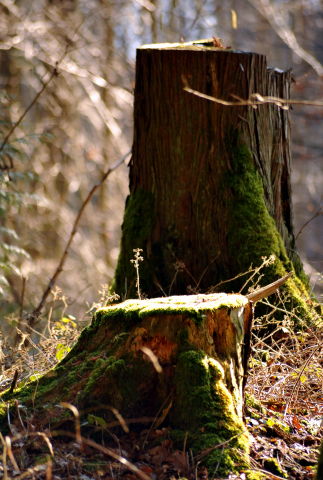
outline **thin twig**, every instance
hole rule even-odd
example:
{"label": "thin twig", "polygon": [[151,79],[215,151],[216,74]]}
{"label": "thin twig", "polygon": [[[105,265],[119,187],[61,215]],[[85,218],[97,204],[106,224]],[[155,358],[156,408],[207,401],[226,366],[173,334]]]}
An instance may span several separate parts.
{"label": "thin twig", "polygon": [[[23,276],[22,279],[22,289],[21,298],[20,311],[18,323],[18,328],[21,329],[21,323],[23,315],[24,297],[25,293],[26,277]],[[16,331],[15,342],[15,346],[17,345],[19,338],[19,336],[17,332]]]}
{"label": "thin twig", "polygon": [[217,465],[214,472],[211,480],[214,480],[215,478],[215,476],[217,472],[220,465],[220,463],[224,450],[224,446],[223,444],[221,451]]}
{"label": "thin twig", "polygon": [[249,271],[242,273],[241,273],[234,277],[227,280],[221,281],[217,284],[216,285],[211,287],[207,292],[208,294],[213,293],[214,293],[215,289],[222,285],[223,284],[233,281],[241,277],[250,273],[250,269]]}
{"label": "thin twig", "polygon": [[237,96],[232,94],[232,97],[237,99],[237,101],[228,101],[216,98],[202,93],[191,88],[190,87],[185,76],[182,74],[182,80],[184,84],[184,91],[185,91],[201,98],[226,106],[251,106],[255,108],[260,105],[269,104],[274,104],[285,110],[289,110],[289,105],[298,105],[323,106],[323,101],[286,99],[281,98],[272,96],[263,96],[258,93],[253,93],[249,99],[245,100]]}
{"label": "thin twig", "polygon": [[303,48],[299,44],[295,35],[284,18],[279,7],[274,7],[274,2],[271,3],[269,0],[248,0],[263,16],[268,21],[275,32],[293,52],[312,67],[316,71],[318,75],[323,76],[323,65],[313,56]]}
{"label": "thin twig", "polygon": [[76,435],[76,439],[80,446],[81,444],[82,446],[81,428],[80,425],[80,415],[78,409],[73,405],[69,403],[65,402],[60,402],[60,406],[64,408],[67,408],[71,410],[75,418],[75,425]]}
{"label": "thin twig", "polygon": [[11,440],[9,436],[6,436],[5,439],[7,449],[7,453],[15,470],[19,473],[20,473],[20,470],[18,465],[13,454],[12,449]]}
{"label": "thin twig", "polygon": [[3,437],[0,431],[0,436],[3,446],[3,454],[2,459],[4,474],[4,480],[8,480],[7,467],[7,446]]}
{"label": "thin twig", "polygon": [[[22,285],[21,302],[20,309],[19,322],[21,321],[23,313],[24,299],[25,289],[26,281],[26,277],[23,276],[22,279]],[[19,328],[19,323],[18,326]]]}
{"label": "thin twig", "polygon": [[247,299],[254,301],[252,302],[256,302],[275,293],[278,289],[281,286],[293,275],[293,271],[291,271],[283,277],[276,281],[264,287],[254,291],[246,295],[245,295]]}
{"label": "thin twig", "polygon": [[16,369],[14,375],[9,391],[9,394],[12,394],[16,386],[17,381],[19,373],[18,369]]}
{"label": "thin twig", "polygon": [[48,362],[53,366],[55,365],[46,355],[31,339],[29,334],[24,333],[21,331],[16,327],[17,332],[23,337],[23,339],[22,343],[24,343],[26,339],[35,349],[37,349],[40,354],[44,357],[47,362]]}
{"label": "thin twig", "polygon": [[[12,127],[4,139],[0,147],[0,153],[2,152],[9,139],[23,120],[27,114],[34,105],[45,90],[54,77],[58,76],[58,68],[59,64],[63,61],[68,52],[69,45],[67,43],[64,53],[60,59],[56,62],[55,67],[47,82],[44,83],[41,89],[36,95],[35,97],[18,120]],[[0,169],[5,169],[7,170],[13,168],[13,163],[11,160],[11,165]]]}
{"label": "thin twig", "polygon": [[[18,120],[12,127],[6,136],[0,147],[0,153],[2,152],[9,139],[23,120],[32,107],[33,107],[39,98],[46,89],[49,84],[53,79],[59,75],[58,68],[68,54],[71,42],[81,27],[87,19],[94,15],[92,13],[85,18],[75,30],[72,36],[70,41],[67,42],[64,52],[61,57],[56,63],[52,73],[47,81],[43,85],[43,86],[29,105]],[[0,167],[0,169],[4,170],[8,170],[13,168],[13,162],[10,156],[10,166]]]}
{"label": "thin twig", "polygon": [[195,455],[195,460],[200,460],[207,455],[216,449],[222,448],[223,447],[230,443],[233,440],[245,433],[248,433],[248,431],[249,430],[245,429],[238,434],[232,437],[226,441],[209,448],[205,449],[202,453],[196,456]]}
{"label": "thin twig", "polygon": [[178,383],[175,385],[174,385],[171,391],[161,406],[158,412],[157,413],[155,418],[148,431],[144,440],[142,448],[144,448],[149,436],[152,429],[158,419],[158,417],[160,413],[163,409],[166,404],[173,393],[178,384]]}
{"label": "thin twig", "polygon": [[323,214],[323,208],[321,205],[320,207],[306,223],[302,226],[297,235],[295,240],[297,240],[298,237],[301,233],[304,228],[313,220],[317,217]]}
{"label": "thin twig", "polygon": [[140,254],[143,250],[139,248],[133,249],[133,251],[134,253],[135,251],[135,259],[130,260],[130,262],[132,262],[136,270],[136,282],[137,294],[140,301],[141,299],[140,283],[139,272],[139,261],[143,261],[144,259]]}
{"label": "thin twig", "polygon": [[54,286],[59,275],[63,270],[64,265],[69,252],[69,250],[75,235],[81,218],[84,212],[86,207],[92,198],[94,194],[102,185],[110,174],[120,166],[130,154],[131,150],[125,154],[117,163],[107,170],[99,182],[93,186],[87,197],[83,203],[74,223],[72,231],[69,239],[67,243],[59,264],[53,276],[50,281],[46,290],[37,308],[32,312],[31,317],[33,318],[37,318],[41,312],[44,306],[45,301],[52,290]]}
{"label": "thin twig", "polygon": [[174,264],[175,270],[175,274],[172,280],[171,284],[169,288],[169,296],[171,296],[171,291],[174,284],[176,280],[178,273],[183,271],[185,268],[185,264],[182,262],[177,262]]}
{"label": "thin twig", "polygon": [[[82,442],[87,445],[97,449],[103,453],[108,455],[127,467],[127,468],[133,472],[139,477],[144,480],[151,480],[151,477],[139,469],[125,458],[119,455],[109,448],[104,447],[97,443],[89,439],[81,437]],[[72,432],[61,430],[56,431],[52,431],[51,434],[53,436],[68,436],[75,439],[76,435]]]}
{"label": "thin twig", "polygon": [[210,266],[220,255],[220,253],[218,253],[218,254],[207,266],[204,270],[195,288],[197,290],[206,272]]}

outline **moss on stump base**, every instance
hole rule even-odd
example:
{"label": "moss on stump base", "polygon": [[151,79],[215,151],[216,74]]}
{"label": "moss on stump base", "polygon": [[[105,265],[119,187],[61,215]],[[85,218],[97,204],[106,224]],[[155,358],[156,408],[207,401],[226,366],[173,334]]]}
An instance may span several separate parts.
{"label": "moss on stump base", "polygon": [[[171,427],[170,434],[176,447],[182,450],[185,436],[187,449],[191,448],[194,456],[202,455],[202,462],[213,471],[219,463],[218,473],[222,475],[243,468],[243,454],[248,455],[248,436],[242,420],[243,391],[248,353],[249,336],[252,319],[252,306],[243,295],[212,294],[208,295],[181,296],[147,300],[130,300],[120,304],[108,306],[97,311],[91,325],[82,332],[76,345],[62,361],[39,380],[11,394],[6,393],[1,397],[13,407],[16,400],[28,407],[35,405],[37,413],[45,420],[41,423],[50,422],[52,428],[70,428],[64,423],[73,421],[70,413],[56,405],[60,402],[68,402],[76,406],[85,421],[88,417],[89,412],[104,419],[109,428],[119,424],[112,410],[117,409],[132,430],[146,428],[141,424],[146,421],[156,429],[160,425]],[[158,373],[153,362],[151,352],[157,357],[162,370]],[[89,435],[94,428],[90,425],[81,427],[83,435]],[[214,447],[225,442],[223,449]]]}

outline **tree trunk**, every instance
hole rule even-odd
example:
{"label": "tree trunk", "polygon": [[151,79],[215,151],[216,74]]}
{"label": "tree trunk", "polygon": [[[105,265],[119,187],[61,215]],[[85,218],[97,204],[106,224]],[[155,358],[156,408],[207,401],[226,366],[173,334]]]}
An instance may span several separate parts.
{"label": "tree trunk", "polygon": [[[250,106],[229,107],[208,101],[184,91],[182,77],[186,78],[192,88],[205,94],[228,101],[234,100],[234,96],[247,100],[253,93],[289,99],[291,72],[267,69],[265,56],[251,53],[230,51],[208,46],[167,44],[159,46],[145,46],[137,50],[137,60],[134,117],[135,128],[132,158],[130,166],[130,194],[127,200],[122,231],[121,249],[112,289],[125,298],[134,298],[136,294],[136,275],[130,260],[133,256],[133,248],[142,248],[144,261],[140,266],[140,289],[150,298],[166,294],[184,294],[190,291],[207,292],[215,285],[262,263],[262,257],[275,255],[276,262],[264,271],[263,285],[270,283],[293,269],[302,280],[307,282],[295,248],[291,202],[290,171],[290,124],[289,111],[272,104],[261,105],[256,109]],[[244,278],[223,285],[224,291],[237,292],[245,282]],[[304,310],[300,292],[294,288],[294,294]],[[294,286],[292,279],[287,286],[291,291]],[[298,286],[302,288],[301,282],[296,279]]]}

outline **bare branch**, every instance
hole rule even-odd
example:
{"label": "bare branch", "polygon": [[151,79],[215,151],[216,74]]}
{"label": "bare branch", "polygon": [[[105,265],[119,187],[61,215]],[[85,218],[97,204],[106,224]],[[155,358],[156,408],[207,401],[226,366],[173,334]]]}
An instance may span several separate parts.
{"label": "bare branch", "polygon": [[294,34],[289,27],[278,9],[273,7],[269,0],[248,0],[266,19],[280,38],[286,43],[293,52],[306,62],[321,76],[323,76],[323,65],[314,57],[300,46]]}
{"label": "bare branch", "polygon": [[124,162],[131,152],[131,149],[127,154],[122,157],[116,164],[109,168],[98,183],[94,185],[81,207],[74,223],[73,228],[63,254],[61,258],[60,262],[54,274],[49,283],[47,288],[42,297],[41,301],[36,309],[32,312],[31,317],[37,318],[41,312],[43,308],[45,302],[52,289],[54,286],[59,275],[63,270],[64,265],[69,252],[70,247],[77,231],[78,225],[87,205],[88,205],[94,194],[102,185],[110,174],[120,166]]}
{"label": "bare branch", "polygon": [[323,106],[323,101],[309,100],[299,100],[285,99],[277,97],[269,96],[263,96],[258,93],[252,94],[250,98],[246,100],[242,99],[237,96],[232,94],[232,97],[237,99],[237,101],[227,101],[210,96],[202,93],[191,88],[190,87],[185,76],[182,74],[182,80],[184,84],[184,91],[186,91],[201,98],[226,106],[252,106],[253,108],[257,108],[257,106],[267,104],[274,104],[285,110],[289,110],[289,105],[300,105]]}
{"label": "bare branch", "polygon": [[[4,139],[0,147],[0,153],[2,152],[9,139],[23,120],[27,114],[34,105],[45,90],[54,77],[58,76],[58,67],[68,53],[68,49],[69,45],[67,43],[64,53],[59,61],[57,61],[54,69],[48,80],[43,84],[43,86],[29,105],[25,110],[18,120],[12,127]],[[13,163],[11,160],[11,165],[1,169],[9,170],[13,168]]]}
{"label": "bare branch", "polygon": [[[321,206],[319,206],[316,211],[310,219],[302,226],[297,235],[295,240],[297,240],[297,239],[305,227],[313,220],[317,217],[323,214],[323,207]],[[322,196],[321,199],[322,201]]]}

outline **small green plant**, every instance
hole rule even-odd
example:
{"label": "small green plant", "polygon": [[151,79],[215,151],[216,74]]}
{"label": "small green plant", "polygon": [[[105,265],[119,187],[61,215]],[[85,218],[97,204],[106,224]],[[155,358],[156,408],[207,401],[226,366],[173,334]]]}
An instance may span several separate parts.
{"label": "small green plant", "polygon": [[136,281],[137,293],[138,298],[141,300],[140,282],[139,273],[139,262],[144,260],[144,259],[140,254],[143,250],[139,248],[135,249],[132,250],[135,254],[135,258],[131,260],[129,260],[133,263],[136,270],[137,277]]}

